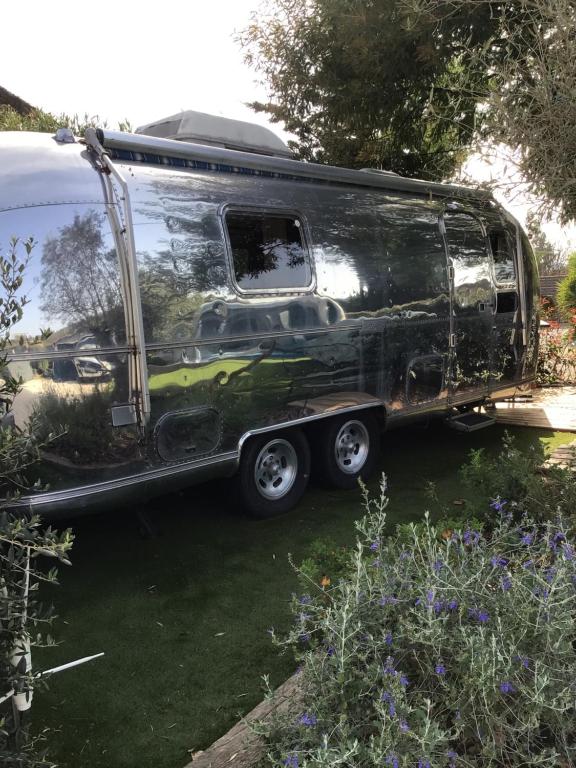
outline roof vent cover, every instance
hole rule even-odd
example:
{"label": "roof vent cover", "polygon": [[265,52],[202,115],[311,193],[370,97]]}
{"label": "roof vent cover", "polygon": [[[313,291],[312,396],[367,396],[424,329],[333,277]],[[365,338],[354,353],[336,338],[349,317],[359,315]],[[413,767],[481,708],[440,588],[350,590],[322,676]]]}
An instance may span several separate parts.
{"label": "roof vent cover", "polygon": [[194,111],[186,111],[143,126],[136,129],[135,133],[187,142],[220,147],[271,156],[293,158],[293,154],[283,141],[268,128],[255,124]]}

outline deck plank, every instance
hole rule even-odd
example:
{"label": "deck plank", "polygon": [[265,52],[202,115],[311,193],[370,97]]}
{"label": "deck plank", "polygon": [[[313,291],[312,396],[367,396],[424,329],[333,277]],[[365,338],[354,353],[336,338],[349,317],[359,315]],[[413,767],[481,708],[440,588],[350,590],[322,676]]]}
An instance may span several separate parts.
{"label": "deck plank", "polygon": [[548,429],[559,431],[576,432],[576,387],[563,387],[559,388],[544,388],[532,390],[530,399],[524,396],[519,398],[495,403],[495,409],[491,411],[498,423]]}

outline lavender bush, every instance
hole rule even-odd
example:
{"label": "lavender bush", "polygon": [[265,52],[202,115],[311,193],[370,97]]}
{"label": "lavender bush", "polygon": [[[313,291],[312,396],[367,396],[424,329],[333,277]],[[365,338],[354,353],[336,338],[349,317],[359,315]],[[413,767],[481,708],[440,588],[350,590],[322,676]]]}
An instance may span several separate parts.
{"label": "lavender bush", "polygon": [[278,643],[299,647],[302,658],[301,679],[302,696],[296,708],[258,727],[267,739],[269,764],[291,768],[310,766],[380,766],[422,768],[469,766],[572,766],[576,758],[576,654],[575,649],[576,553],[563,520],[537,524],[527,517],[514,521],[505,500],[497,499],[491,505],[496,520],[488,536],[473,528],[441,533],[426,519],[425,526],[412,527],[412,536],[385,536],[385,481],[379,499],[371,500],[364,489],[365,517],[357,524],[358,538],[350,577],[323,591],[310,582],[310,593],[294,598],[295,626],[289,637]]}

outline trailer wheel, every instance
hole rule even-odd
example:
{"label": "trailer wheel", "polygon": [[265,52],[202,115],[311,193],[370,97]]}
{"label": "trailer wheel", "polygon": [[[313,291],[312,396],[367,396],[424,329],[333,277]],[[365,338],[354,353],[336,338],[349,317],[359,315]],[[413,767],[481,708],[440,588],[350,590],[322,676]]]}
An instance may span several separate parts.
{"label": "trailer wheel", "polygon": [[380,451],[380,439],[378,423],[373,414],[365,413],[361,415],[346,415],[329,420],[318,430],[314,454],[319,474],[325,485],[342,489],[351,489],[357,487],[359,477],[366,480],[376,467]]}
{"label": "trailer wheel", "polygon": [[285,513],[298,503],[304,492],[308,483],[310,471],[310,451],[307,439],[300,430],[292,429],[272,435],[268,434],[250,440],[242,452],[238,477],[239,487],[242,503],[247,512],[256,518],[267,518]]}

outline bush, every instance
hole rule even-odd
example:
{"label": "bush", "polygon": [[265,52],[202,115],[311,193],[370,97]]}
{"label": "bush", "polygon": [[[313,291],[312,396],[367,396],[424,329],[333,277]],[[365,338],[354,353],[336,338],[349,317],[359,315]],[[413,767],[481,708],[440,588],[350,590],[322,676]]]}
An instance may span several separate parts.
{"label": "bush", "polygon": [[327,587],[338,582],[342,578],[348,576],[351,565],[351,559],[352,552],[349,547],[337,546],[333,540],[328,538],[313,541],[308,548],[308,554],[301,564],[298,570],[301,576],[301,581],[305,589],[311,581],[315,585]]}
{"label": "bush", "polygon": [[60,434],[51,442],[51,451],[78,464],[112,462],[114,458],[114,445],[118,438],[111,423],[110,410],[113,396],[97,389],[87,396],[76,396],[62,397],[54,393],[47,393],[40,398],[32,413],[31,422],[34,432],[40,440],[47,441],[50,435]]}
{"label": "bush", "polygon": [[567,275],[559,285],[557,294],[559,307],[567,319],[576,311],[576,252],[569,256]]}
{"label": "bush", "polygon": [[555,519],[559,514],[572,522],[576,522],[576,474],[570,470],[557,467],[543,468],[545,458],[543,450],[532,446],[526,451],[519,450],[512,435],[505,434],[500,452],[493,458],[482,449],[471,451],[469,461],[460,471],[464,483],[472,492],[467,508],[469,512],[488,522],[494,517],[489,502],[496,498],[510,500],[510,508],[518,519],[524,512],[537,520]]}
{"label": "bush", "polygon": [[551,322],[549,327],[541,329],[539,340],[537,375],[537,385],[542,386],[548,386],[558,384],[570,384],[576,382],[576,348],[573,343],[576,324],[573,319],[571,330],[565,330],[556,322]]}
{"label": "bush", "polygon": [[446,538],[426,519],[423,529],[412,528],[411,538],[385,537],[385,485],[380,498],[370,501],[364,491],[366,515],[357,525],[358,534],[351,576],[317,595],[294,598],[295,626],[289,637],[279,643],[301,649],[301,696],[289,711],[257,726],[268,742],[268,763],[277,766],[376,766],[432,768],[439,766],[571,766],[576,758],[574,611],[576,604],[576,554],[563,521],[539,525],[527,517],[515,523],[503,502],[494,502],[499,518],[489,536],[469,527]]}

